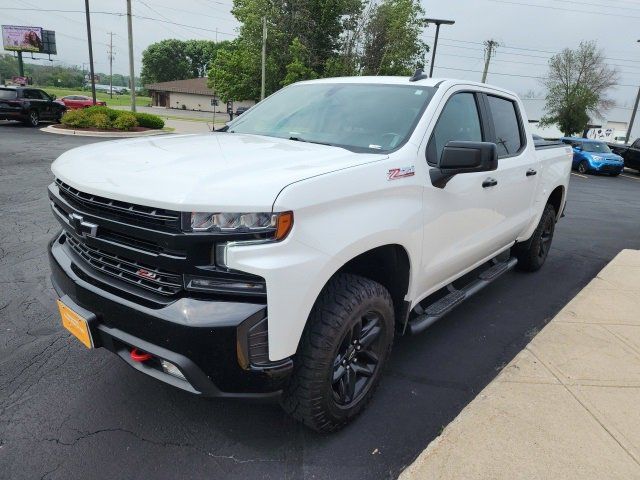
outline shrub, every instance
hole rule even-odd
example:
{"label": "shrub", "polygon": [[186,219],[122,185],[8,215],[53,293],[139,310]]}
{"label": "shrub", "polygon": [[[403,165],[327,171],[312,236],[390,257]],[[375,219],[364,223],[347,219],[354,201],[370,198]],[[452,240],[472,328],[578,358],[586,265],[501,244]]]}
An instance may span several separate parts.
{"label": "shrub", "polygon": [[127,131],[131,130],[139,125],[135,116],[129,112],[122,112],[115,120],[113,123],[113,127],[120,130]]}
{"label": "shrub", "polygon": [[125,111],[121,111],[109,108],[105,106],[100,106],[96,105],[83,109],[90,115],[97,113],[106,114],[111,122],[115,121],[118,116]]}
{"label": "shrub", "polygon": [[110,119],[108,115],[104,113],[97,112],[89,115],[89,118],[91,122],[92,126],[101,129],[108,129],[112,127]]}
{"label": "shrub", "polygon": [[61,119],[61,123],[66,126],[78,128],[84,128],[92,126],[91,120],[87,114],[84,110],[70,110],[65,113]]}
{"label": "shrub", "polygon": [[162,129],[164,126],[164,121],[159,116],[151,114],[145,113],[135,113],[136,118],[139,126],[147,128],[156,129]]}

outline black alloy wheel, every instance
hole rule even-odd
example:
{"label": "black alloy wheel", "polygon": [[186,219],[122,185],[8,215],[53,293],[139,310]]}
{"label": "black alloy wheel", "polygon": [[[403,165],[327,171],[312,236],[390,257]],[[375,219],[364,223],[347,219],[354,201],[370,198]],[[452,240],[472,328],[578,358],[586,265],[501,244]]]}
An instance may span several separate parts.
{"label": "black alloy wheel", "polygon": [[357,403],[370,387],[385,346],[379,341],[383,326],[380,312],[370,311],[364,315],[346,332],[334,361],[332,385],[334,400],[338,406],[349,407],[353,402]]}
{"label": "black alloy wheel", "polygon": [[29,112],[28,119],[28,123],[33,127],[37,127],[39,124],[39,115],[37,111],[33,110]]}

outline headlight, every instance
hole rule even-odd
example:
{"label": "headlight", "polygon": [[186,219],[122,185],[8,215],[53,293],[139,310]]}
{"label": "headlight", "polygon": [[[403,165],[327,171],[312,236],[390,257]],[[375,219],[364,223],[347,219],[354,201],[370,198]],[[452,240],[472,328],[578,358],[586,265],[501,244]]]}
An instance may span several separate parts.
{"label": "headlight", "polygon": [[218,213],[192,212],[190,214],[187,226],[189,231],[198,232],[241,233],[265,233],[267,239],[282,240],[287,236],[293,225],[293,212],[271,213],[262,212],[258,213]]}
{"label": "headlight", "polygon": [[603,157],[596,155],[592,155],[591,157],[593,161],[599,162],[603,160]]}

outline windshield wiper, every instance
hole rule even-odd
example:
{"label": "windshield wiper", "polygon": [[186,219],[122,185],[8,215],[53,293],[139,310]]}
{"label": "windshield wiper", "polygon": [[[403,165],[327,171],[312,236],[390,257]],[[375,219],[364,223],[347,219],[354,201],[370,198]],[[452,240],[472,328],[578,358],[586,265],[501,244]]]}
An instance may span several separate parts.
{"label": "windshield wiper", "polygon": [[324,142],[310,140],[295,136],[292,136],[288,138],[289,140],[301,142],[306,143],[310,143],[323,145],[328,146],[336,146],[332,144]]}

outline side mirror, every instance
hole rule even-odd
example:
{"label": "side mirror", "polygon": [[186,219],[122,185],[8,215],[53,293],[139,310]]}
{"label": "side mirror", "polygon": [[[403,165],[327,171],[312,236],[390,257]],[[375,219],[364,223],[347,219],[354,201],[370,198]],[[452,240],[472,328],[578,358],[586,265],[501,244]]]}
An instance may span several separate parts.
{"label": "side mirror", "polygon": [[486,142],[452,141],[446,144],[437,167],[430,170],[430,176],[433,185],[439,188],[443,188],[453,176],[459,174],[497,170],[498,162],[497,148],[494,143]]}

